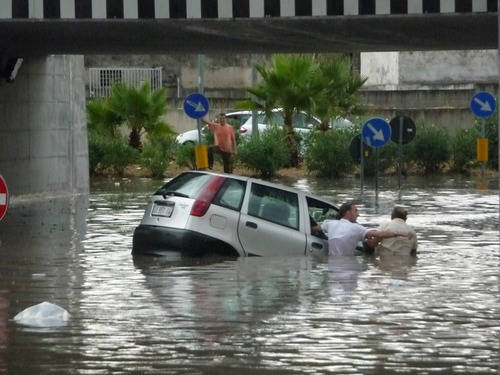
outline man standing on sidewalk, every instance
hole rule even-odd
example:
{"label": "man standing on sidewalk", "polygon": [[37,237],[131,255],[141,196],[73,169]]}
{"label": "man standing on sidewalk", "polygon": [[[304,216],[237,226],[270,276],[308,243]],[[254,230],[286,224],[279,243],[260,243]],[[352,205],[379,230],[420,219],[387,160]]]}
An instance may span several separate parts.
{"label": "man standing on sidewalk", "polygon": [[225,173],[232,173],[233,155],[236,154],[237,149],[234,128],[230,124],[226,124],[226,117],[224,113],[219,114],[219,123],[207,121],[204,117],[202,120],[214,134],[215,145],[208,147],[208,154],[209,168],[213,168],[214,158],[214,152],[221,154]]}

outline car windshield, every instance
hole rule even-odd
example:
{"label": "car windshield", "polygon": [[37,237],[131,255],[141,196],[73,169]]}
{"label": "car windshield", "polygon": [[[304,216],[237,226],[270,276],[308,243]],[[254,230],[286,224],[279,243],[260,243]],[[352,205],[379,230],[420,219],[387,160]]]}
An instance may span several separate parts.
{"label": "car windshield", "polygon": [[168,182],[157,191],[154,195],[169,195],[167,194],[183,195],[192,198],[196,197],[199,191],[211,180],[213,176],[208,174],[195,173],[187,172],[182,174]]}

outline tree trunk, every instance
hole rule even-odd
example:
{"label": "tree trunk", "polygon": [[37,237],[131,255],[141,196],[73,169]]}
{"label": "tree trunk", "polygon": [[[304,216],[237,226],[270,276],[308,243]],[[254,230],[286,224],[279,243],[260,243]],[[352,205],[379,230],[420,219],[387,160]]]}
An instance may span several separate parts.
{"label": "tree trunk", "polygon": [[141,150],[142,146],[141,141],[140,131],[138,129],[134,128],[132,128],[132,129],[129,136],[129,145],[134,148],[138,150]]}
{"label": "tree trunk", "polygon": [[299,163],[299,157],[298,146],[296,140],[295,134],[292,123],[292,113],[284,113],[284,122],[286,127],[287,133],[286,137],[287,149],[288,147],[290,157],[289,162],[291,167],[298,167]]}
{"label": "tree trunk", "polygon": [[329,121],[322,121],[319,126],[319,130],[324,132],[328,130],[329,129],[328,122]]}

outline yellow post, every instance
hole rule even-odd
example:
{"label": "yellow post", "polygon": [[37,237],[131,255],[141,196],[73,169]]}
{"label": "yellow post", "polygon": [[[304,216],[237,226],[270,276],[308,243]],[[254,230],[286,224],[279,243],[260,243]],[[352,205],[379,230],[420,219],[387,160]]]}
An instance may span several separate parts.
{"label": "yellow post", "polygon": [[196,165],[198,169],[204,169],[208,168],[208,157],[207,146],[205,145],[196,145],[195,148],[195,155]]}
{"label": "yellow post", "polygon": [[488,138],[478,138],[477,141],[477,161],[481,162],[485,162],[488,161]]}

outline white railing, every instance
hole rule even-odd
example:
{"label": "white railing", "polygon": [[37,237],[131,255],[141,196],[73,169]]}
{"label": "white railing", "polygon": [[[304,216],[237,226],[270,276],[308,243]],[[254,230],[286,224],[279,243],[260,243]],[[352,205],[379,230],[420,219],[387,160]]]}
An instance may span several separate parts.
{"label": "white railing", "polygon": [[157,90],[162,88],[162,68],[121,68],[118,67],[114,68],[89,68],[89,97],[109,97],[112,83],[117,81],[122,82],[131,87],[139,87],[145,82],[149,82],[152,91]]}

